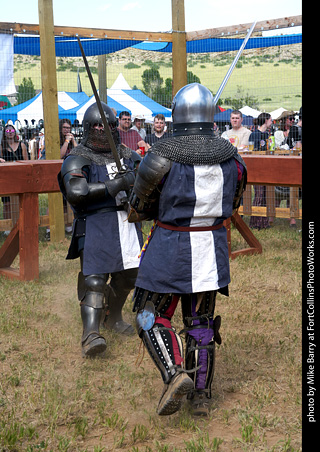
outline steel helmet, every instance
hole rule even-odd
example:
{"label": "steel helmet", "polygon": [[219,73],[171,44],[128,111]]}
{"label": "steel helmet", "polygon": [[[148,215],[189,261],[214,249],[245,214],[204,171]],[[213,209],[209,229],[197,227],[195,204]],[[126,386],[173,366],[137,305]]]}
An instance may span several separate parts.
{"label": "steel helmet", "polygon": [[213,123],[215,107],[214,98],[209,89],[198,83],[192,83],[181,88],[176,94],[172,103],[172,118],[174,124],[189,123]]}

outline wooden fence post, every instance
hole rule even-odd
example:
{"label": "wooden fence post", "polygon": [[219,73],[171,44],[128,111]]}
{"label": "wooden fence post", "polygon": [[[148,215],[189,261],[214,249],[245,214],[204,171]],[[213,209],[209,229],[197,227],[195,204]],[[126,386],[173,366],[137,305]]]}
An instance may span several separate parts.
{"label": "wooden fence post", "polygon": [[[57,88],[55,46],[53,13],[52,0],[38,0],[40,41],[41,61],[41,72],[44,120],[45,132],[45,140],[46,160],[60,159],[60,147],[59,124]],[[52,242],[62,240],[65,236],[65,231],[63,209],[62,197],[61,193],[48,193],[49,209],[50,237]]]}
{"label": "wooden fence post", "polygon": [[178,90],[187,84],[187,68],[186,45],[185,19],[184,4],[184,0],[172,0],[172,60],[173,82],[173,98]]}

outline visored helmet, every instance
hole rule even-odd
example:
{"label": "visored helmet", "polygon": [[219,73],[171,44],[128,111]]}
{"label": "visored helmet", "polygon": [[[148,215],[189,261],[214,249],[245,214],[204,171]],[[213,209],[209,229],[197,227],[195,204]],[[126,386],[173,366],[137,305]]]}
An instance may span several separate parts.
{"label": "visored helmet", "polygon": [[192,83],[181,88],[176,94],[172,103],[172,118],[174,124],[189,123],[213,123],[215,107],[214,102],[214,98],[209,89],[198,83]]}
{"label": "visored helmet", "polygon": [[[85,145],[90,148],[94,150],[100,151],[106,149],[110,149],[106,134],[103,130],[95,130],[93,126],[96,124],[103,124],[97,103],[94,103],[87,109],[84,115],[83,120],[83,138],[81,144]],[[116,145],[117,145],[119,141],[118,137],[117,124],[116,116],[112,110],[108,105],[101,101],[102,108],[108,123],[114,140]]]}

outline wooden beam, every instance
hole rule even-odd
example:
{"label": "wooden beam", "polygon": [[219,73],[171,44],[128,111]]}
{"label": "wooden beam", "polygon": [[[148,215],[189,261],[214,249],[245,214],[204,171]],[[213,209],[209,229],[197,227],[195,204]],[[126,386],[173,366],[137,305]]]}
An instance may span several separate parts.
{"label": "wooden beam", "polygon": [[302,157],[296,156],[289,157],[287,156],[266,155],[264,156],[242,155],[243,158],[247,166],[248,176],[248,183],[251,184],[269,185],[292,186],[302,186]]}
{"label": "wooden beam", "polygon": [[17,194],[26,192],[33,193],[50,193],[59,191],[57,176],[61,168],[62,160],[27,160],[29,161],[9,162],[2,165],[2,171],[0,171],[0,191],[1,195]]}
{"label": "wooden beam", "polygon": [[37,279],[39,278],[39,241],[38,232],[39,210],[38,195],[34,193],[25,193],[20,195],[19,222],[19,243],[20,265],[20,279],[25,281]]}
{"label": "wooden beam", "polygon": [[[54,32],[55,36],[70,36],[89,37],[101,39],[120,39],[144,41],[155,41],[172,42],[172,36],[170,32],[164,32],[138,31],[106,29],[93,28],[75,27],[63,26],[54,26]],[[0,29],[3,30],[18,34],[39,34],[39,24],[27,24],[7,22],[0,22]]]}
{"label": "wooden beam", "polygon": [[[45,137],[46,159],[60,159],[60,148],[59,125],[57,86],[55,49],[54,28],[52,0],[38,0],[41,61],[41,73]],[[65,235],[63,217],[63,206],[61,194],[54,193],[48,195],[49,205],[49,209],[50,229],[51,233],[50,238],[52,242],[63,240]]]}
{"label": "wooden beam", "polygon": [[[187,31],[186,38],[187,41],[192,41],[200,39],[214,38],[231,35],[246,35],[252,24],[253,23],[247,23],[245,24],[241,24],[224,27],[215,28],[188,32]],[[279,29],[279,34],[281,34],[281,29],[296,26],[302,26],[302,15],[297,16],[290,16],[282,18],[277,19],[273,19],[262,21],[257,22],[255,28],[255,32]]]}
{"label": "wooden beam", "polygon": [[186,45],[185,19],[184,4],[184,0],[171,0],[172,8],[172,62],[173,84],[173,98],[178,91],[178,90],[187,84],[187,68]]}
{"label": "wooden beam", "polygon": [[98,55],[98,73],[99,87],[98,85],[99,91],[99,97],[102,102],[107,103],[107,90],[106,69],[106,55]]}

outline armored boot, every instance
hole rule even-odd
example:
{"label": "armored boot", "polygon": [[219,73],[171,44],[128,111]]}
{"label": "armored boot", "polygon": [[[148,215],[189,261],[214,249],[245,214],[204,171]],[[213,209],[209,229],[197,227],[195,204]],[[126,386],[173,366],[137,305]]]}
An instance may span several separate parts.
{"label": "armored boot", "polygon": [[90,306],[86,304],[81,304],[81,315],[83,324],[82,347],[82,353],[83,357],[93,357],[98,355],[102,355],[106,348],[106,341],[104,337],[100,335],[99,327],[104,310],[103,308],[97,308]]}
{"label": "armored boot", "polygon": [[131,324],[124,321],[122,317],[122,309],[131,290],[133,289],[137,273],[137,269],[135,268],[111,274],[111,282],[106,287],[104,293],[105,294],[106,310],[103,325],[106,329],[111,330],[124,335],[133,335],[135,331]]}
{"label": "armored boot", "polygon": [[78,296],[80,301],[81,315],[83,325],[82,344],[82,353],[83,357],[93,357],[102,354],[106,349],[106,340],[100,333],[99,327],[104,313],[104,294],[103,292],[106,280],[106,275],[91,275],[84,277],[83,273],[80,271],[78,281]]}

